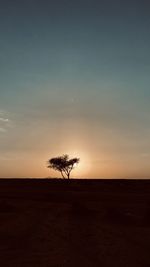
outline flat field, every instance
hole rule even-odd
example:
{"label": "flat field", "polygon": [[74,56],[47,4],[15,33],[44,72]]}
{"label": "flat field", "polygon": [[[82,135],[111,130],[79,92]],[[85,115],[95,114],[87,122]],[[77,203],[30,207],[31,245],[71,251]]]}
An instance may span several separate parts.
{"label": "flat field", "polygon": [[0,267],[91,267],[150,267],[150,180],[78,180],[74,179],[69,181],[65,180],[49,179],[0,179]]}

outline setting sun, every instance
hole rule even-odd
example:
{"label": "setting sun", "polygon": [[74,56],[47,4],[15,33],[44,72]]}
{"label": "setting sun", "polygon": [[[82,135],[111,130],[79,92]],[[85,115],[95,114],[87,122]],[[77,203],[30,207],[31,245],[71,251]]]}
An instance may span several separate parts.
{"label": "setting sun", "polygon": [[75,164],[74,169],[72,173],[72,177],[77,178],[85,178],[88,173],[89,172],[91,167],[90,164],[90,160],[88,156],[88,155],[83,152],[79,150],[75,151],[77,150],[69,150],[67,154],[71,156],[69,157],[79,157],[80,159],[79,164]]}

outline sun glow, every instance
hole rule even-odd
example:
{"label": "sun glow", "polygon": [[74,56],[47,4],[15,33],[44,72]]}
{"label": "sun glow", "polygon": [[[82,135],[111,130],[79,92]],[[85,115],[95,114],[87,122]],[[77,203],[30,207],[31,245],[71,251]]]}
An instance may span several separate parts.
{"label": "sun glow", "polygon": [[74,169],[71,175],[72,177],[77,178],[85,178],[90,170],[91,166],[90,165],[90,160],[87,154],[82,152],[83,151],[68,151],[68,153],[66,154],[68,154],[70,158],[75,157],[80,158],[80,159],[79,163],[74,165]]}

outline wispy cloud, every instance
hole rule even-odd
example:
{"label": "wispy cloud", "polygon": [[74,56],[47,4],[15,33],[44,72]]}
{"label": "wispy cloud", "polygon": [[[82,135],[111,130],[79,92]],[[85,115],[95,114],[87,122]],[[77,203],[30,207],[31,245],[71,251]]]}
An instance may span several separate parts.
{"label": "wispy cloud", "polygon": [[0,117],[0,122],[9,122],[9,119]]}
{"label": "wispy cloud", "polygon": [[7,133],[8,127],[9,129],[12,124],[11,120],[8,118],[8,113],[4,111],[0,110],[0,133],[5,133],[6,131]]}

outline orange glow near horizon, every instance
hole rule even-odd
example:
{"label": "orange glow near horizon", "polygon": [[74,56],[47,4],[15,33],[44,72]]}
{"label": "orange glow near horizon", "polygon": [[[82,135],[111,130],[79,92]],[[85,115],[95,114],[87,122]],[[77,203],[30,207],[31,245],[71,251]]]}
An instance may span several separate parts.
{"label": "orange glow near horizon", "polygon": [[[130,146],[121,148],[122,144],[117,135],[108,136],[109,132],[104,135],[102,132],[103,129],[99,129],[100,134],[99,136],[93,135],[93,129],[85,129],[82,127],[80,122],[78,128],[75,124],[72,132],[65,132],[60,136],[58,130],[51,132],[52,137],[52,141],[49,148],[46,141],[49,139],[48,129],[44,135],[41,126],[37,130],[38,135],[34,136],[27,133],[25,140],[21,141],[21,149],[1,156],[0,165],[1,172],[0,175],[2,177],[26,178],[34,177],[38,178],[51,177],[61,177],[60,173],[47,168],[47,162],[49,158],[60,156],[64,154],[68,154],[70,158],[75,157],[80,158],[80,162],[75,167],[71,173],[71,178],[144,178],[149,177],[150,170],[149,167],[149,156],[146,154],[141,154],[130,150]],[[62,129],[72,129],[72,125],[67,125]],[[16,139],[15,148],[18,144],[18,139]]]}
{"label": "orange glow near horizon", "polygon": [[[61,177],[60,173],[51,169],[47,169],[47,161],[49,158],[65,154],[68,154],[70,158],[75,157],[80,158],[80,162],[75,167],[71,173],[71,178],[135,178],[149,178],[149,166],[148,161],[146,161],[145,157],[131,157],[127,157],[121,158],[111,151],[109,154],[103,151],[100,153],[96,153],[94,149],[89,154],[90,148],[88,147],[82,146],[82,150],[78,147],[71,149],[71,145],[69,143],[68,148],[64,149],[65,145],[64,143],[60,151],[53,149],[50,154],[47,149],[42,152],[26,153],[14,154],[10,155],[6,158],[1,159],[2,164],[1,171],[1,177],[13,178],[43,178],[49,177],[53,178],[57,177]],[[143,165],[143,169],[141,171],[141,164]]]}
{"label": "orange glow near horizon", "polygon": [[67,154],[71,157],[69,158],[75,157],[80,158],[80,161],[78,165],[77,163],[73,170],[71,174],[72,177],[78,177],[76,178],[81,177],[79,178],[84,177],[85,177],[90,173],[91,167],[90,160],[89,156],[85,153],[81,151],[74,151],[76,150],[72,151],[70,149]]}

